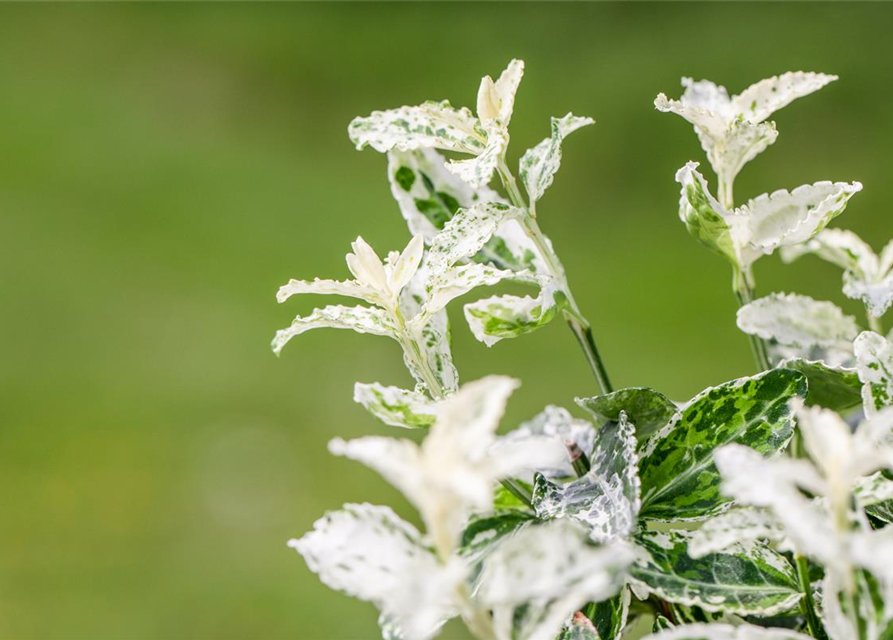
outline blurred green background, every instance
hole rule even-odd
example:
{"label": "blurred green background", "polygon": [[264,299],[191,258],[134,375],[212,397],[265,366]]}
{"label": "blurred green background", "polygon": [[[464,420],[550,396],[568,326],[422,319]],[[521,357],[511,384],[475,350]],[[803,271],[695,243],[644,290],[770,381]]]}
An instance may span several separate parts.
{"label": "blurred green background", "polygon": [[[330,437],[390,432],[350,401],[354,380],[410,385],[397,346],[386,339],[329,331],[302,335],[276,360],[267,347],[273,332],[322,301],[308,297],[277,306],[274,291],[290,277],[346,277],[343,256],[358,233],[382,252],[403,246],[409,237],[388,189],[382,155],[354,151],[345,134],[350,118],[377,109],[442,97],[473,106],[480,76],[498,74],[512,56],[528,62],[512,125],[512,158],[549,134],[549,117],[572,111],[598,122],[567,140],[563,167],[539,208],[541,223],[558,249],[617,386],[650,385],[678,399],[753,369],[746,339],[736,331],[728,265],[693,242],[677,219],[676,169],[689,159],[705,160],[690,125],[651,106],[659,90],[678,97],[680,75],[717,79],[736,92],[762,77],[799,69],[837,73],[842,80],[778,112],[779,141],[741,173],[735,193],[740,198],[816,180],[861,180],[866,187],[836,224],[854,229],[879,248],[893,233],[893,53],[891,4],[233,4],[1,5],[0,12],[0,446],[0,637],[11,639],[347,639],[376,637],[374,608],[324,588],[284,542],[345,501],[384,502],[415,518],[405,501],[371,471],[325,452]],[[552,402],[572,407],[572,397],[596,393],[571,333],[559,321],[532,335],[488,349],[474,341],[453,307],[455,360],[465,381],[496,371],[523,379],[505,421],[507,428]],[[859,308],[839,295],[840,272],[811,258],[789,267],[770,257],[756,266],[761,292],[796,290]],[[454,623],[444,637],[466,637]]]}

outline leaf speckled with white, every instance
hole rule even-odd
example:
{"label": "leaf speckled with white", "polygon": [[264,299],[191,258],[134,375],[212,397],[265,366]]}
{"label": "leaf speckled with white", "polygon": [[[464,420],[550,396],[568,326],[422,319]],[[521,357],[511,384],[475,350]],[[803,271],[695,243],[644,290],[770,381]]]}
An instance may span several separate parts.
{"label": "leaf speckled with white", "polygon": [[388,507],[365,504],[347,504],[340,510],[331,512],[315,523],[313,530],[298,540],[289,541],[289,545],[302,555],[310,568],[328,586],[358,598],[372,602],[385,614],[396,622],[406,640],[426,640],[437,633],[445,620],[457,614],[453,600],[456,587],[464,579],[465,569],[461,563],[440,564],[415,528],[401,519]]}
{"label": "leaf speckled with white", "polygon": [[565,137],[584,126],[594,124],[594,119],[586,117],[577,117],[570,113],[560,118],[551,118],[551,136],[525,152],[520,161],[520,178],[526,189],[532,206],[544,193],[552,183],[555,174],[559,169],[561,161],[561,146]]}

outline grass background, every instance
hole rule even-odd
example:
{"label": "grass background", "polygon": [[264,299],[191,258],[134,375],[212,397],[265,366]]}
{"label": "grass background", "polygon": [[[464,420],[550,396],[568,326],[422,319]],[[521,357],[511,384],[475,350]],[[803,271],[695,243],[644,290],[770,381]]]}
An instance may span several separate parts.
{"label": "grass background", "polygon": [[[325,589],[284,542],[345,501],[387,502],[412,519],[408,505],[374,473],[325,452],[330,437],[389,432],[350,401],[354,380],[409,385],[397,347],[386,339],[328,331],[299,337],[278,361],[267,348],[274,331],[321,300],[306,298],[277,307],[273,293],[290,277],[345,277],[344,254],[358,233],[382,252],[402,246],[409,237],[387,187],[384,157],[351,149],[345,127],[354,115],[437,97],[472,106],[481,75],[496,75],[513,56],[528,61],[512,125],[512,158],[548,135],[548,118],[569,112],[596,117],[597,125],[572,135],[565,147],[564,165],[540,207],[542,225],[558,249],[617,386],[650,385],[678,399],[753,370],[746,339],[736,331],[728,265],[693,242],[677,219],[676,168],[703,155],[691,128],[676,116],[656,113],[651,102],[659,90],[678,97],[680,76],[709,77],[737,92],[758,79],[793,69],[838,73],[842,80],[776,114],[780,140],[742,172],[735,191],[739,199],[816,180],[861,180],[866,186],[837,224],[864,234],[878,249],[893,233],[892,4],[430,4],[0,5],[0,534],[0,637],[14,639],[348,639],[376,637],[374,608]],[[457,307],[453,308],[455,360],[465,381],[496,371],[523,379],[504,424],[509,427],[551,402],[571,407],[572,397],[596,392],[572,336],[560,323],[489,350],[472,339]],[[789,267],[771,257],[756,266],[761,292],[796,290],[842,303],[839,271],[811,259]],[[450,625],[444,637],[465,638],[460,625]]]}

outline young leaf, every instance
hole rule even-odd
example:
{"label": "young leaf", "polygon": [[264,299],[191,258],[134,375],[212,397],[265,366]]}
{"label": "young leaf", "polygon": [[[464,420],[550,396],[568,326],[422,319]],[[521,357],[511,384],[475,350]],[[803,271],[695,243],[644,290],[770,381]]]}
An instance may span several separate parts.
{"label": "young leaf", "polygon": [[640,518],[662,520],[695,520],[707,517],[721,510],[728,501],[719,491],[720,477],[713,460],[713,451],[718,447],[734,442],[745,444],[764,454],[775,453],[785,447],[793,432],[793,423],[789,402],[794,396],[806,396],[806,381],[803,375],[793,371],[777,369],[749,378],[741,378],[704,391],[680,408],[667,426],[653,435],[641,452],[639,468],[642,485],[642,503]]}
{"label": "young leaf", "polygon": [[564,408],[550,405],[532,419],[522,424],[517,428],[498,438],[490,450],[490,454],[501,459],[514,460],[527,460],[523,467],[512,464],[516,471],[516,477],[531,483],[535,472],[543,475],[547,478],[567,478],[575,475],[568,453],[568,444],[577,448],[588,457],[593,455],[595,432],[592,425],[588,421],[575,418]]}
{"label": "young leaf", "polygon": [[784,260],[790,262],[807,253],[813,253],[819,257],[838,266],[844,270],[843,281],[843,291],[848,297],[862,301],[870,314],[876,317],[882,316],[893,303],[893,242],[888,243],[879,256],[875,254],[871,247],[852,232],[838,229],[826,229],[806,244],[786,249],[782,255]]}
{"label": "young leaf", "polygon": [[836,76],[805,72],[790,72],[763,80],[751,86],[739,95],[730,97],[726,89],[707,80],[695,82],[690,78],[682,78],[684,93],[680,100],[669,100],[662,92],[655,100],[655,106],[659,111],[676,113],[692,124],[717,176],[731,184],[742,167],[776,140],[778,134],[773,123],[763,123],[774,111],[836,79]]}
{"label": "young leaf", "polygon": [[856,357],[856,364],[859,377],[863,384],[862,396],[864,408],[867,416],[874,415],[885,407],[893,405],[893,344],[883,337],[871,331],[866,331],[859,335],[854,342],[854,349]]}
{"label": "young leaf", "polygon": [[495,432],[509,396],[518,385],[514,379],[499,376],[490,376],[465,385],[452,396],[439,403],[436,420],[421,446],[410,440],[370,436],[347,441],[337,438],[328,443],[331,453],[356,460],[376,471],[401,492],[419,511],[440,558],[448,557],[456,548],[468,514],[488,510],[493,500],[492,486],[496,480],[512,475],[515,469],[506,461],[487,454],[495,439]]}
{"label": "young leaf", "polygon": [[779,190],[769,194],[763,194],[749,201],[741,210],[745,209],[750,220],[750,243],[763,253],[770,254],[778,247],[799,244],[810,239],[827,226],[829,222],[845,210],[848,200],[863,188],[860,182],[849,183],[824,181],[809,185],[803,185],[791,191]]}
{"label": "young leaf", "polygon": [[688,543],[688,554],[693,558],[698,558],[728,549],[739,543],[750,543],[760,538],[774,541],[783,540],[785,536],[780,522],[767,510],[746,507],[732,509],[709,519],[699,529],[694,532]]}
{"label": "young leaf", "polygon": [[314,529],[299,540],[290,540],[289,545],[302,555],[310,568],[330,588],[343,591],[352,596],[372,602],[397,625],[406,639],[425,640],[433,636],[443,623],[457,613],[453,600],[455,589],[464,579],[464,567],[460,564],[443,565],[439,563],[415,528],[401,519],[388,507],[365,504],[347,504],[340,510],[331,512],[315,523]]}
{"label": "young leaf", "polygon": [[692,533],[683,531],[663,532],[640,532],[635,540],[647,553],[632,569],[633,579],[643,582],[648,589],[667,601],[697,606],[709,611],[721,611],[739,614],[772,614],[789,608],[800,599],[799,584],[792,566],[782,555],[761,544],[736,545],[724,552],[705,555],[694,559],[686,553]]}
{"label": "young leaf", "polygon": [[497,202],[485,202],[458,211],[444,226],[443,230],[431,240],[431,246],[426,259],[426,264],[432,275],[437,275],[459,262],[470,258],[479,252],[490,239],[503,222],[518,217],[522,213],[519,209]]}
{"label": "young leaf", "polygon": [[385,312],[376,308],[358,306],[352,307],[340,305],[332,305],[316,309],[310,314],[306,316],[297,316],[288,328],[277,331],[271,345],[273,352],[279,355],[286,344],[294,337],[308,330],[326,327],[330,328],[351,329],[360,333],[394,337],[397,332],[391,320]]}
{"label": "young leaf", "polygon": [[767,628],[746,624],[735,626],[728,624],[693,624],[678,626],[646,637],[642,640],[809,640],[810,636],[782,628]]}
{"label": "young leaf", "polygon": [[464,314],[474,337],[489,347],[506,338],[511,338],[532,332],[549,323],[561,309],[567,305],[567,297],[558,287],[554,279],[550,279],[540,288],[540,294],[534,298],[529,296],[521,297],[509,295],[498,296],[482,299],[464,306]]}
{"label": "young leaf", "polygon": [[857,504],[869,515],[887,525],[893,524],[893,481],[884,476],[883,472],[879,472],[861,479],[857,485],[854,492]]}
{"label": "young leaf", "polygon": [[631,422],[635,425],[636,437],[640,446],[656,431],[666,425],[676,412],[677,406],[664,395],[652,389],[643,387],[630,387],[607,394],[588,398],[576,398],[575,402],[581,407],[588,410],[600,421],[619,421],[621,412],[625,412]]}
{"label": "young leaf", "polygon": [[798,371],[807,377],[808,389],[807,405],[812,406],[820,406],[839,412],[843,412],[860,404],[862,400],[861,395],[862,384],[859,379],[856,369],[831,365],[821,361],[815,361],[798,358],[790,358],[779,363],[778,367]]}
{"label": "young leaf", "polygon": [[726,209],[710,194],[703,176],[697,170],[698,163],[690,162],[676,173],[676,180],[681,184],[680,216],[692,235],[704,244],[723,255],[742,273],[749,274],[752,264],[761,256],[773,253],[777,248],[805,242],[821,231],[835,217],[843,212],[849,199],[863,187],[858,181],[851,184],[824,182],[799,187],[790,192],[783,190],[761,195],[735,210]]}
{"label": "young leaf", "polygon": [[617,543],[597,547],[590,544],[584,531],[569,521],[559,520],[547,524],[525,528],[500,544],[485,560],[478,597],[481,602],[493,610],[493,625],[500,640],[550,640],[558,634],[564,620],[589,601],[603,600],[617,593],[623,584],[627,569],[632,560],[631,550],[625,545]]}
{"label": "young leaf", "polygon": [[675,179],[681,186],[681,194],[679,206],[679,216],[686,226],[690,234],[707,247],[725,257],[735,267],[739,269],[745,264],[739,244],[733,237],[733,218],[710,193],[704,178],[696,169],[699,165],[695,162],[689,162],[676,173]]}
{"label": "young leaf", "polygon": [[561,146],[564,139],[571,133],[584,126],[594,124],[594,120],[587,117],[577,117],[568,112],[563,118],[551,118],[551,137],[544,140],[524,154],[520,161],[520,178],[525,187],[532,205],[541,198],[545,191],[552,183],[555,174],[559,169],[561,161]]}
{"label": "young leaf", "polygon": [[622,412],[619,423],[608,423],[597,433],[596,446],[590,459],[591,470],[580,478],[566,484],[555,483],[538,474],[535,479],[532,504],[538,516],[542,518],[570,518],[583,523],[589,528],[591,537],[598,542],[625,539],[635,527],[640,503],[639,493],[640,489],[636,465],[636,446],[635,429]]}
{"label": "young leaf", "polygon": [[467,108],[456,109],[447,101],[436,102],[430,101],[418,106],[407,106],[385,111],[376,111],[366,117],[355,118],[348,127],[349,137],[359,151],[367,145],[382,153],[395,149],[404,151],[421,148],[435,148],[472,154],[482,153],[487,143],[487,136],[477,119]]}
{"label": "young leaf", "polygon": [[[388,173],[392,192],[412,233],[422,235],[426,244],[431,244],[434,238],[461,209],[468,209],[478,204],[492,202],[507,204],[498,193],[487,187],[475,190],[446,168],[446,159],[434,149],[419,149],[404,152],[393,150],[389,153]],[[473,258],[477,262],[515,271],[529,270],[535,273],[544,273],[546,269],[536,248],[516,220],[507,220],[498,226],[490,239]]]}
{"label": "young leaf", "polygon": [[378,383],[356,383],[354,389],[354,401],[360,404],[378,419],[388,425],[407,428],[423,428],[428,427],[434,422],[436,415],[436,404],[424,395],[415,391],[410,391],[391,386],[384,386]]}
{"label": "young leaf", "polygon": [[745,333],[756,335],[765,340],[774,340],[783,345],[807,349],[815,346],[827,348],[847,349],[861,330],[854,317],[844,314],[841,309],[832,303],[824,301],[817,301],[807,296],[795,294],[779,294],[775,293],[756,300],[741,307],[737,313],[737,325]]}

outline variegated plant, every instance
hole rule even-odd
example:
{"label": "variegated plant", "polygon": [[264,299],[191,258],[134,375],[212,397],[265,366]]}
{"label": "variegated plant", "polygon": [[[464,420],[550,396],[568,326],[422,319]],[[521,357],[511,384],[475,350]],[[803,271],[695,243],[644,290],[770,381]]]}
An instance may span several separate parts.
{"label": "variegated plant", "polygon": [[[590,331],[551,243],[539,227],[537,205],[559,169],[563,138],[593,120],[569,115],[552,119],[550,136],[522,155],[518,172],[523,193],[506,161],[511,117],[524,66],[515,59],[498,78],[481,80],[475,112],[443,101],[374,112],[349,124],[351,141],[387,154],[390,189],[412,236],[405,249],[382,259],[359,237],[346,259],[352,280],[292,280],[278,291],[280,303],[297,294],[334,294],[358,299],[357,306],[330,305],[298,317],[272,341],[277,354],[291,338],[311,328],[334,327],[390,337],[400,345],[415,388],[357,382],[353,398],[387,425],[426,431],[423,440],[373,436],[330,442],[330,453],[358,461],[377,471],[413,504],[424,526],[421,531],[384,506],[351,503],[322,517],[311,532],[289,543],[326,585],[376,605],[385,640],[428,640],[456,616],[478,640],[617,640],[643,615],[661,640],[889,640],[893,635],[893,336],[884,337],[881,317],[893,301],[893,244],[877,255],[855,235],[826,227],[862,185],[824,182],[757,197],[736,209],[731,193],[740,168],[777,139],[772,112],[834,80],[834,76],[797,72],[765,80],[730,98],[720,85],[684,79],[685,93],[679,102],[658,95],[656,108],[677,113],[693,124],[717,177],[717,200],[692,161],[679,170],[680,216],[692,234],[731,261],[740,307],[737,324],[752,340],[758,372],[704,390],[681,404],[646,386],[613,390]],[[451,354],[447,304],[472,290],[508,280],[535,287],[529,296],[498,295],[465,303],[464,315],[474,336],[487,346],[538,329],[560,314],[568,321],[595,376],[599,395],[576,400],[586,419],[554,405],[503,435],[496,433],[517,380],[495,375],[461,385]],[[780,248],[785,261],[810,252],[844,268],[844,294],[865,302],[868,331],[834,304],[791,293],[755,299],[753,263]],[[440,150],[469,157],[448,160]]]}

